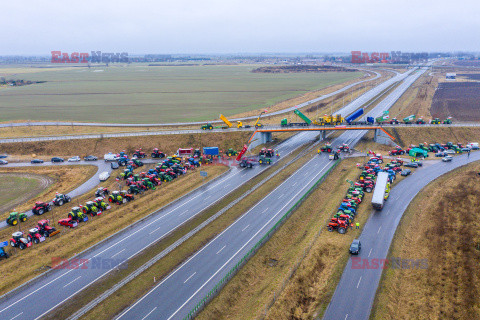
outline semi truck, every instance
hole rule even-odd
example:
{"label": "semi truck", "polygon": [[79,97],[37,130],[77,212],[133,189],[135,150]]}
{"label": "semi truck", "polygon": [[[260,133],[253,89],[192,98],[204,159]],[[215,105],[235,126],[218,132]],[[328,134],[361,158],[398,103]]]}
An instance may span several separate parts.
{"label": "semi truck", "polygon": [[390,190],[389,175],[387,172],[379,172],[377,177],[375,186],[372,198],[372,207],[377,210],[382,210],[383,206],[389,195]]}
{"label": "semi truck", "polygon": [[403,121],[406,125],[407,124],[413,123],[416,117],[415,115],[411,115],[403,119]]}
{"label": "semi truck", "polygon": [[297,109],[296,110],[295,108],[294,113],[301,118],[304,122],[298,123],[296,123],[292,122],[288,123],[288,120],[285,118],[281,120],[281,125],[282,127],[291,126],[309,126],[312,122],[310,119]]}
{"label": "semi truck", "polygon": [[350,124],[356,119],[360,117],[364,113],[364,109],[362,108],[360,108],[350,115],[345,118],[345,121],[349,124]]}
{"label": "semi truck", "polygon": [[218,156],[219,154],[219,148],[217,147],[204,147],[203,149],[203,153],[204,155],[213,156]]}

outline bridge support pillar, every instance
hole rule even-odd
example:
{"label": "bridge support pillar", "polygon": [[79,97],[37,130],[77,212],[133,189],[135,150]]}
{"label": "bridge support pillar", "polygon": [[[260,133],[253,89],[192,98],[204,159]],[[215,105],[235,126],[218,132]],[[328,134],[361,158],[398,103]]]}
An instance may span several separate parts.
{"label": "bridge support pillar", "polygon": [[272,141],[272,133],[270,132],[257,132],[255,136],[255,138],[250,144],[250,148],[254,148],[262,144]]}
{"label": "bridge support pillar", "polygon": [[374,138],[374,142],[381,144],[392,146],[396,146],[396,143],[393,142],[387,134],[380,129],[375,129]]}
{"label": "bridge support pillar", "polygon": [[323,130],[319,131],[319,140],[321,141],[326,139],[326,130]]}

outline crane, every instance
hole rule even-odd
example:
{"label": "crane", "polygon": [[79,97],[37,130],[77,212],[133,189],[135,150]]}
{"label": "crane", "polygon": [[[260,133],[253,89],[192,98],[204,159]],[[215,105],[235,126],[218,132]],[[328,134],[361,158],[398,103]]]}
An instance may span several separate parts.
{"label": "crane", "polygon": [[254,125],[256,128],[264,126],[260,123],[259,122],[259,121],[261,117],[265,112],[266,114],[266,110],[265,110],[261,112],[256,121]]}

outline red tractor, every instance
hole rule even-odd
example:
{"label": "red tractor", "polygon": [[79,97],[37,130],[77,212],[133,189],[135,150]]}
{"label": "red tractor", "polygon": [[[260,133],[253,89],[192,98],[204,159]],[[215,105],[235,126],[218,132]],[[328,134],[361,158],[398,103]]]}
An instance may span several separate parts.
{"label": "red tractor", "polygon": [[245,168],[252,168],[255,164],[256,163],[252,160],[254,159],[242,159],[239,164],[240,167]]}
{"label": "red tractor", "polygon": [[32,212],[37,215],[42,215],[42,214],[51,210],[51,206],[49,203],[43,202],[36,202],[33,208],[32,207]]}
{"label": "red tractor", "polygon": [[158,148],[154,148],[152,153],[151,156],[153,158],[164,158],[165,156],[166,155],[162,152],[160,152]]}
{"label": "red tractor", "polygon": [[262,155],[266,157],[274,157],[275,153],[273,149],[262,148],[259,153],[259,156],[263,156]]}
{"label": "red tractor", "polygon": [[335,230],[337,230],[339,234],[344,234],[347,232],[348,226],[348,221],[346,220],[341,220],[338,218],[331,218],[331,221],[327,224],[328,231],[332,232]]}
{"label": "red tractor", "polygon": [[399,124],[400,122],[396,119],[398,118],[393,118],[390,120],[390,124]]}
{"label": "red tractor", "polygon": [[22,250],[31,246],[32,246],[32,242],[25,238],[24,239],[23,232],[19,231],[12,234],[12,238],[10,240],[10,245],[13,247],[17,247],[21,250]]}
{"label": "red tractor", "polygon": [[389,152],[389,155],[392,156],[404,155],[405,153],[405,149],[404,151],[401,147],[397,146],[395,149]]}
{"label": "red tractor", "polygon": [[355,187],[359,187],[363,189],[364,191],[369,193],[373,191],[374,185],[373,181],[369,180],[358,180],[354,185]]}
{"label": "red tractor", "polygon": [[144,153],[140,147],[139,149],[137,149],[132,155],[132,159],[133,157],[140,158],[145,158],[146,156],[145,151]]}
{"label": "red tractor", "polygon": [[57,230],[49,225],[49,221],[48,219],[44,219],[37,222],[37,227],[40,233],[45,237],[51,237],[61,232]]}
{"label": "red tractor", "polygon": [[350,147],[346,144],[345,143],[337,147],[337,149],[343,152],[348,152],[350,151]]}
{"label": "red tractor", "polygon": [[35,228],[30,229],[27,238],[30,241],[28,242],[32,242],[35,244],[45,241],[45,236],[40,232],[38,228],[35,227]]}
{"label": "red tractor", "polygon": [[331,145],[332,144],[327,143],[326,145],[321,147],[321,152],[326,152],[331,153],[333,149]]}

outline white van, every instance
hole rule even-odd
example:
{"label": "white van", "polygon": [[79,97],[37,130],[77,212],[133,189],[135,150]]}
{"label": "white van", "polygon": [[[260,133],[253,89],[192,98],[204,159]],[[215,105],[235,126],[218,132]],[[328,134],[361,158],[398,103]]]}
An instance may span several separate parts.
{"label": "white van", "polygon": [[104,155],[104,158],[105,162],[110,161],[114,161],[118,160],[117,155],[110,152],[109,153]]}
{"label": "white van", "polygon": [[467,146],[468,146],[473,150],[478,150],[479,148],[479,144],[476,142],[470,142],[472,143],[468,143]]}
{"label": "white van", "polygon": [[100,172],[99,177],[100,181],[106,181],[110,176],[109,172],[106,171],[101,173]]}

